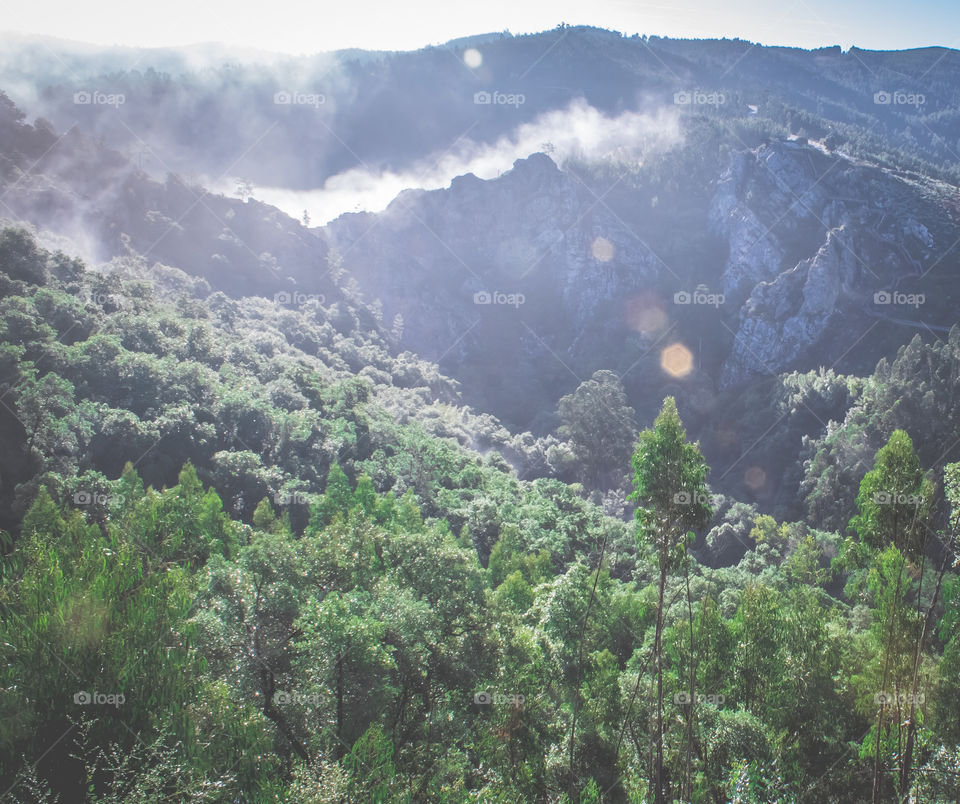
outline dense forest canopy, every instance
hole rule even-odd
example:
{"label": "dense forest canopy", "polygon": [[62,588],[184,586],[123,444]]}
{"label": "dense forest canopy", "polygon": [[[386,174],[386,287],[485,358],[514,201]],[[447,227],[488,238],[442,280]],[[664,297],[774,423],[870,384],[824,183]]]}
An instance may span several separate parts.
{"label": "dense forest canopy", "polygon": [[[692,800],[786,801],[845,785],[866,791],[878,750],[884,785],[916,785],[937,797],[953,789],[960,714],[954,705],[960,658],[954,549],[960,506],[960,468],[923,459],[884,395],[918,396],[923,426],[955,433],[933,410],[948,403],[953,383],[919,393],[927,375],[948,377],[960,360],[960,333],[930,348],[916,342],[863,381],[812,373],[782,378],[797,398],[840,384],[858,398],[844,423],[809,448],[810,516],[786,523],[710,492],[703,457],[685,437],[672,400],[622,459],[633,479],[637,528],[590,502],[586,487],[546,477],[523,481],[495,450],[482,459],[463,442],[505,437],[469,412],[429,399],[452,383],[408,353],[393,357],[376,331],[364,333],[348,304],[292,312],[264,299],[230,300],[168,268],[117,264],[107,275],[39,247],[24,230],[2,232],[4,475],[8,538],[2,578],[4,779],[19,800],[69,800],[82,787],[92,800],[449,800],[638,799],[650,794],[650,744],[665,788]],[[565,454],[589,478],[595,477],[590,426],[603,438],[629,415],[611,377],[600,374],[559,405]],[[742,559],[711,568],[711,553],[705,541],[741,543]],[[499,446],[535,467],[539,446],[529,436]],[[846,511],[855,513],[835,529],[817,529]],[[844,456],[870,452],[861,471]]]}

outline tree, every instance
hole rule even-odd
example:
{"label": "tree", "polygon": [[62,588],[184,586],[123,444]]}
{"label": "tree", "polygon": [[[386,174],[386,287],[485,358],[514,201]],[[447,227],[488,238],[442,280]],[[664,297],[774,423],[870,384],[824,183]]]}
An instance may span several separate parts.
{"label": "tree", "polygon": [[[17,756],[38,754],[50,748],[40,771],[60,795],[75,801],[77,790],[109,784],[106,770],[88,778],[71,750],[81,745],[69,722],[89,714],[91,741],[102,748],[116,744],[129,748],[131,735],[147,745],[155,729],[170,731],[172,741],[192,742],[189,703],[197,691],[201,662],[191,643],[191,629],[186,620],[196,600],[187,557],[177,560],[193,523],[177,516],[183,502],[178,488],[159,493],[152,491],[125,502],[100,529],[77,510],[60,511],[43,490],[25,517],[16,562],[7,561],[0,591],[3,613],[0,625],[0,687],[5,693],[0,704],[0,777],[6,779]],[[84,710],[93,692],[107,693],[115,699],[117,715],[104,717],[95,707]],[[118,486],[126,493],[143,491],[135,472],[128,468]],[[56,734],[66,738],[53,744]]]}
{"label": "tree", "polygon": [[395,344],[399,344],[403,338],[404,326],[404,320],[401,313],[398,313],[394,316],[390,330],[390,339]]}
{"label": "tree", "polygon": [[309,529],[314,532],[328,525],[339,515],[345,517],[354,505],[354,492],[346,475],[338,464],[334,463],[329,470],[323,496],[312,506]]}
{"label": "tree", "polygon": [[[873,803],[879,804],[882,796],[882,776],[881,749],[887,706],[888,682],[896,661],[895,638],[898,623],[903,621],[901,602],[903,595],[903,579],[908,557],[925,562],[924,553],[930,529],[928,521],[933,499],[932,481],[925,477],[909,436],[904,430],[895,430],[886,445],[877,452],[873,469],[868,471],[861,482],[857,503],[859,514],[851,520],[850,527],[857,532],[861,545],[877,553],[880,561],[872,575],[874,592],[887,623],[884,644],[878,711],[874,739]],[[907,760],[905,751],[901,772],[901,785],[906,783]],[[911,750],[913,724],[908,725],[908,743]],[[895,569],[896,581],[892,581],[890,569]]]}
{"label": "tree", "polygon": [[[698,443],[689,444],[673,397],[667,397],[653,427],[640,433],[632,461],[634,472],[634,490],[629,498],[637,502],[636,518],[639,525],[640,537],[655,549],[659,568],[658,598],[653,660],[657,679],[657,694],[655,740],[656,755],[651,782],[655,803],[660,804],[664,801],[663,756],[663,618],[664,596],[668,574],[680,565],[695,530],[705,527],[712,515],[705,480],[707,468]],[[696,698],[691,690],[691,702]]]}
{"label": "tree", "polygon": [[297,623],[304,596],[305,576],[301,553],[302,544],[292,540],[289,533],[279,529],[274,533],[255,532],[249,544],[241,548],[235,561],[229,562],[216,555],[207,566],[205,589],[201,590],[198,613],[194,619],[204,637],[214,671],[219,670],[228,680],[234,691],[247,701],[254,701],[265,718],[271,721],[290,749],[303,759],[309,758],[302,736],[291,723],[277,693],[284,691],[291,673],[292,645],[302,635]]}
{"label": "tree", "polygon": [[18,386],[17,415],[27,434],[27,450],[31,457],[38,459],[48,458],[64,448],[72,439],[66,418],[75,409],[74,388],[70,382],[51,372],[38,379],[29,376]]}
{"label": "tree", "polygon": [[[940,680],[938,702],[936,710],[937,732],[944,745],[960,745],[960,708],[955,704],[960,696],[960,579],[954,574],[944,584],[944,613],[938,628],[940,637],[945,645],[939,669]],[[941,568],[941,579],[945,569],[957,561],[957,541],[960,536],[960,463],[951,463],[944,468],[944,491],[949,507],[947,543]]]}
{"label": "tree", "polygon": [[253,197],[254,191],[254,186],[250,180],[243,178],[238,178],[235,190],[236,195],[242,199],[246,203]]}
{"label": "tree", "polygon": [[24,229],[4,228],[0,234],[0,269],[13,279],[37,285],[46,284],[45,253],[39,249],[32,235]]}
{"label": "tree", "polygon": [[876,453],[873,470],[868,471],[861,482],[857,502],[859,513],[849,524],[856,532],[861,542],[874,550],[880,550],[891,544],[902,553],[915,557],[922,548],[922,542],[927,531],[926,520],[933,502],[933,484],[926,479],[909,435],[904,430],[895,430],[884,447]]}
{"label": "tree", "polygon": [[745,709],[761,716],[768,711],[767,705],[771,691],[784,671],[778,649],[784,640],[782,617],[783,602],[777,593],[764,585],[750,584],[744,589],[731,632],[738,647],[734,662],[739,691],[738,700]]}
{"label": "tree", "polygon": [[570,441],[577,457],[583,464],[586,481],[594,488],[603,487],[604,482],[622,472],[621,467],[626,465],[637,433],[633,408],[628,405],[622,381],[612,371],[596,371],[591,379],[581,383],[574,392],[561,398],[558,405],[558,414],[563,423],[558,432],[560,436]]}
{"label": "tree", "polygon": [[[370,613],[370,595],[364,592],[352,591],[345,594],[332,591],[321,600],[313,599],[304,605],[298,625],[303,635],[296,646],[302,662],[299,675],[307,680],[316,697],[333,702],[333,743],[329,747],[332,754],[339,758],[375,720],[389,702],[387,672],[394,665],[383,642],[386,627]],[[330,718],[320,705],[313,704],[319,715],[313,719],[320,723],[329,722]],[[297,705],[299,696],[291,695],[288,702]]]}

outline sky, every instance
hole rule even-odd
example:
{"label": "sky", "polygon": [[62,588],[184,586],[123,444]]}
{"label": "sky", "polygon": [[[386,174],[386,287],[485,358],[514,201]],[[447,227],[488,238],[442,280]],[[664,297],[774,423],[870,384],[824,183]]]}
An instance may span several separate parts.
{"label": "sky", "polygon": [[863,47],[869,49],[901,49],[934,45],[960,47],[960,2],[954,0],[694,0],[440,0],[355,0],[333,3],[328,0],[272,0],[268,3],[237,0],[166,0],[161,3],[132,3],[127,0],[100,0],[95,4],[77,3],[73,0],[35,0],[7,4],[0,26],[0,31],[44,35],[96,44],[148,47],[179,46],[210,42],[291,54],[306,54],[352,47],[369,49],[410,50],[464,36],[507,30],[515,34],[552,29],[559,23],[592,25],[632,33],[693,38],[735,37],[770,45]]}

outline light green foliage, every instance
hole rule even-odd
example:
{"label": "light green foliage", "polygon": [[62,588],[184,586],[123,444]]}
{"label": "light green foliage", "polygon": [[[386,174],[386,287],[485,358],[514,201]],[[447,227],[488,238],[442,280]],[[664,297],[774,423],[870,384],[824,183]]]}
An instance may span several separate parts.
{"label": "light green foliage", "polygon": [[956,439],[960,432],[956,394],[960,372],[960,328],[954,328],[945,340],[925,344],[919,335],[898,350],[894,360],[881,359],[854,404],[817,438],[805,438],[804,471],[800,492],[806,500],[810,524],[818,528],[842,530],[853,513],[859,483],[878,449],[885,445],[896,429],[907,431],[917,446],[918,456],[925,466],[958,459]]}
{"label": "light green foliage", "polygon": [[641,534],[656,547],[664,562],[673,565],[686,546],[686,533],[703,527],[709,520],[711,513],[708,490],[705,483],[706,465],[697,445],[686,443],[686,434],[677,412],[675,401],[668,397],[652,428],[645,430],[640,434],[633,456],[634,490],[630,497],[637,503],[636,515]]}
{"label": "light green foliage", "polygon": [[933,501],[933,485],[925,478],[911,440],[906,432],[897,429],[891,436],[887,444],[877,452],[874,468],[865,475],[861,483],[857,503],[860,513],[851,522],[861,541],[873,549],[882,549],[890,543],[900,551],[914,555],[919,551]]}

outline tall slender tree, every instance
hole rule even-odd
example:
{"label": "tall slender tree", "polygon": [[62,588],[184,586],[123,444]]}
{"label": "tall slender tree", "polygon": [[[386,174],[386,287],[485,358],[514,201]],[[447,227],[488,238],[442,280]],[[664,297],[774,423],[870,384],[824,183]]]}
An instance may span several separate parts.
{"label": "tall slender tree", "polygon": [[[883,784],[883,764],[881,760],[881,748],[887,709],[887,685],[897,659],[895,655],[895,633],[904,592],[904,573],[908,558],[922,560],[933,494],[933,483],[925,476],[909,435],[904,430],[895,430],[886,445],[877,452],[874,466],[861,481],[857,502],[859,513],[849,524],[856,531],[862,545],[878,552],[877,560],[896,569],[896,579],[891,595],[881,587],[888,575],[881,569],[877,582],[877,598],[886,610],[886,635],[884,641],[880,696],[874,738],[874,763],[872,801],[877,804],[881,801]],[[891,547],[898,555],[890,555]]]}
{"label": "tall slender tree", "polygon": [[932,534],[939,542],[943,553],[933,592],[925,613],[921,615],[923,573],[921,569],[917,602],[918,632],[911,680],[906,745],[901,769],[900,788],[901,800],[905,797],[911,779],[917,726],[916,705],[920,700],[920,667],[927,638],[933,628],[933,621],[942,589],[946,571],[954,562],[956,555],[956,542],[960,524],[960,463],[952,463],[944,468],[944,490],[946,499],[950,507],[947,532],[942,541],[929,527],[925,527],[924,552],[919,558],[925,564],[926,543]]}
{"label": "tall slender tree", "polygon": [[640,433],[633,457],[634,491],[629,498],[637,502],[636,518],[639,525],[639,535],[656,549],[659,570],[658,599],[654,645],[654,668],[657,680],[657,693],[655,735],[655,756],[651,784],[656,804],[664,802],[663,753],[663,644],[664,597],[668,574],[680,567],[694,531],[705,526],[712,515],[705,479],[707,468],[698,443],[689,444],[673,397],[667,397],[653,427]]}

